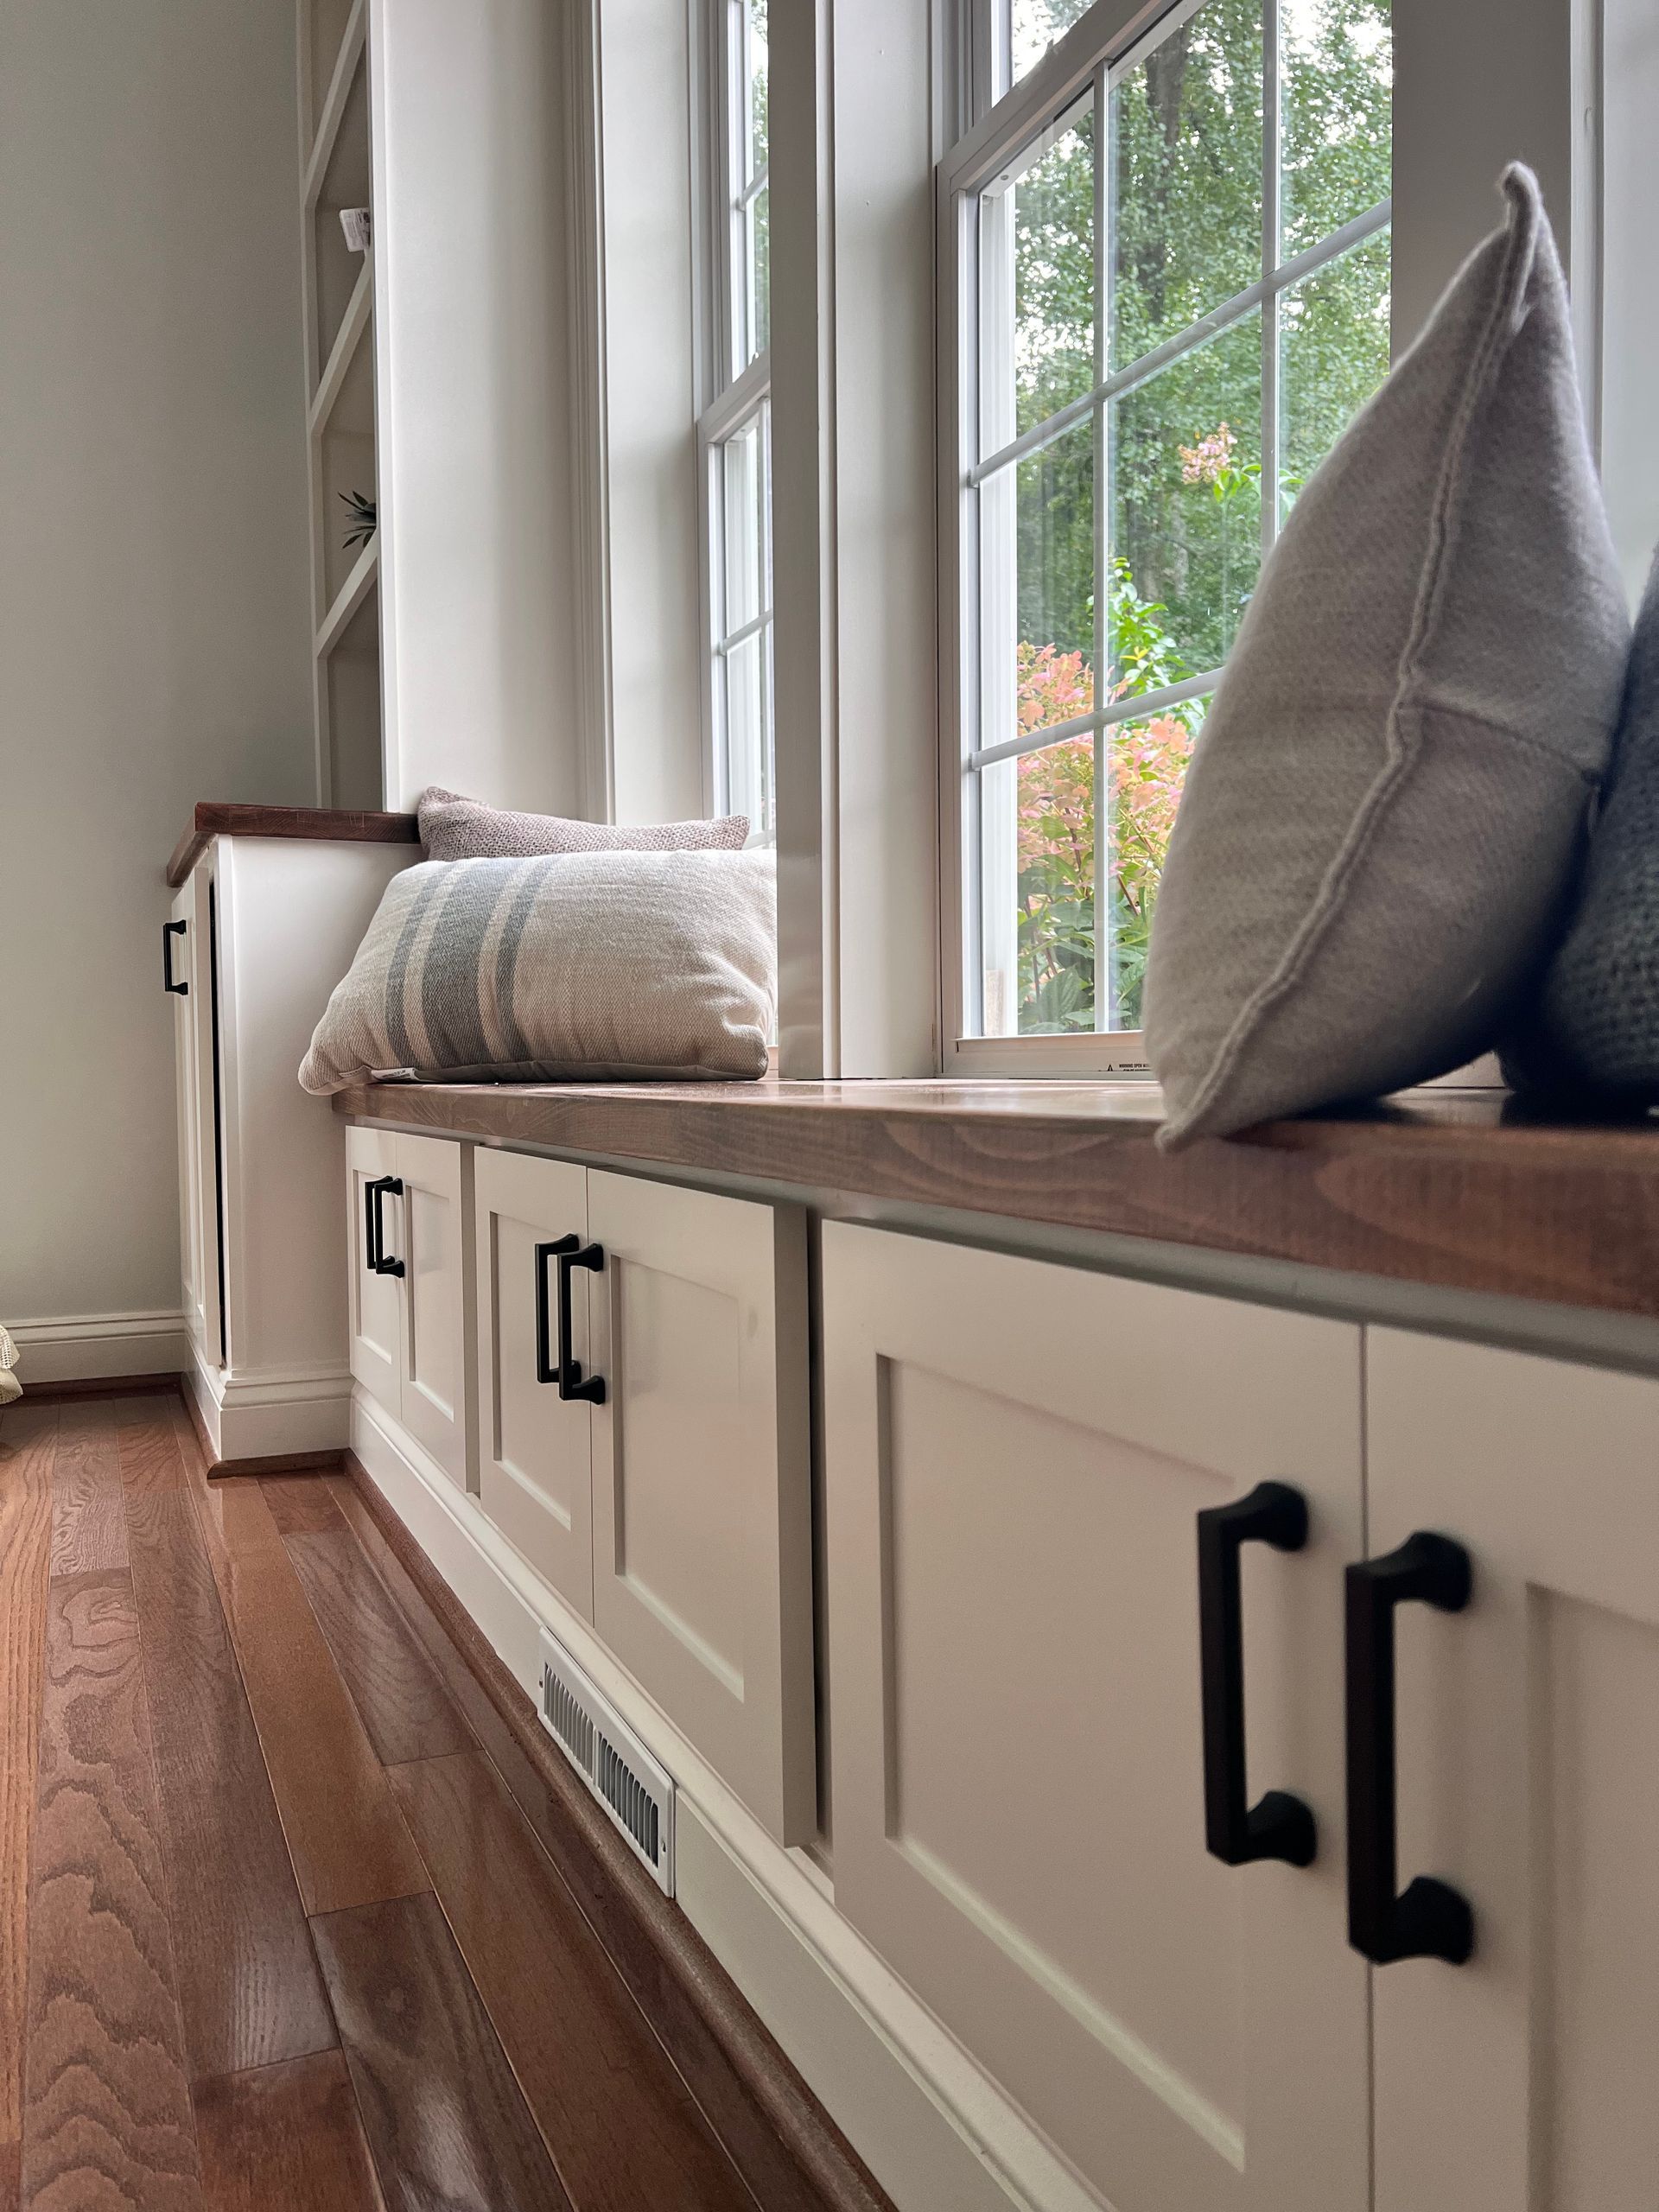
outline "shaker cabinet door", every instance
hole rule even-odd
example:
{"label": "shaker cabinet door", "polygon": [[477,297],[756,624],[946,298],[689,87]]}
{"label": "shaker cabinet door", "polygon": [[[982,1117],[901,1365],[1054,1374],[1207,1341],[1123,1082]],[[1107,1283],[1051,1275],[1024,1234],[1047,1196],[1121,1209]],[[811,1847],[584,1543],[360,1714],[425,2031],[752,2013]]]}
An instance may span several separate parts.
{"label": "shaker cabinet door", "polygon": [[594,1366],[606,1394],[594,1407],[594,1622],[599,1635],[725,1780],[783,1842],[806,1840],[816,1830],[804,1220],[798,1211],[593,1170],[588,1174],[588,1230],[603,1266],[589,1276]]}
{"label": "shaker cabinet door", "polygon": [[1470,1594],[1459,1611],[1404,1603],[1394,1613],[1398,1883],[1426,1876],[1461,1896],[1471,1912],[1473,1949],[1465,1964],[1409,1955],[1375,1969],[1376,2212],[1633,2212],[1659,2204],[1659,1382],[1402,1332],[1367,1332],[1370,1550],[1380,1558],[1422,1532],[1451,1540],[1468,1555]]}
{"label": "shaker cabinet door", "polygon": [[[559,1382],[562,1351],[586,1373],[592,1368],[588,1308],[594,1274],[571,1263],[571,1251],[588,1243],[587,1170],[578,1165],[480,1147],[474,1160],[480,1496],[483,1510],[540,1574],[585,1618],[592,1618],[591,1407],[587,1400],[562,1394]],[[561,1345],[561,1271],[569,1318],[569,1341]]]}
{"label": "shaker cabinet door", "polygon": [[400,1416],[402,1371],[402,1302],[397,1278],[374,1267],[376,1238],[381,1231],[394,1251],[401,1247],[400,1200],[387,1186],[396,1179],[396,1136],[374,1126],[352,1126],[346,1131],[347,1190],[347,1247],[350,1256],[348,1304],[350,1368],[354,1377],[395,1419]]}
{"label": "shaker cabinet door", "polygon": [[389,1237],[390,1249],[402,1262],[403,1321],[401,1407],[402,1423],[457,1485],[467,1487],[469,1471],[467,1371],[470,1359],[470,1149],[453,1141],[400,1135],[396,1141],[396,1173],[404,1188],[386,1217],[401,1224],[397,1240]]}
{"label": "shaker cabinet door", "polygon": [[[1363,1546],[1359,1335],[1354,1326],[835,1222],[823,1229],[826,1466],[836,1903],[1119,2212],[1363,2212],[1369,2202],[1367,1968],[1345,1942],[1341,1568]],[[1300,1797],[1314,1826],[1314,1860],[1224,1864],[1207,1850],[1198,1516],[1241,1501],[1263,1482],[1294,1487],[1307,1510],[1301,1549],[1245,1540],[1219,1556],[1238,1576],[1245,1758],[1238,1812],[1272,1789]]]}

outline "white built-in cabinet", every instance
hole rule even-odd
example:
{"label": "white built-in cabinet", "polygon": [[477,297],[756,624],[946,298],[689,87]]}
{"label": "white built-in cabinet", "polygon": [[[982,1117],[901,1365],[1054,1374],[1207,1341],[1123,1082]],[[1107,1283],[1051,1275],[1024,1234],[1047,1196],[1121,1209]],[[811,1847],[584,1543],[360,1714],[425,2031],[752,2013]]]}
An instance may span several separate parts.
{"label": "white built-in cabinet", "polygon": [[222,834],[209,840],[175,893],[162,931],[161,988],[170,988],[179,1139],[181,1305],[190,1343],[189,1388],[215,1462],[232,1470],[278,1458],[312,1461],[349,1443],[351,1377],[346,1363],[346,1281],[340,1265],[338,1197],[346,1133],[328,1099],[304,1093],[296,1074],[330,994],[347,969],[390,877],[419,854],[417,845]]}
{"label": "white built-in cabinet", "polygon": [[728,1198],[553,1160],[480,1149],[474,1166],[480,1504],[531,1565],[588,1620],[616,1657],[780,1841],[807,1840],[816,1826],[804,1221],[797,1208]]}
{"label": "white built-in cabinet", "polygon": [[582,1617],[700,1754],[781,1842],[809,1841],[817,1827],[806,1249],[800,1210],[438,1139],[353,1127],[348,1140],[352,1370],[363,1389],[459,1484],[467,1483],[469,1375],[475,1378],[476,1489],[481,1510],[534,1571]]}
{"label": "white built-in cabinet", "polygon": [[193,872],[175,895],[163,933],[163,985],[175,1004],[175,1105],[178,1127],[182,1309],[193,1340],[213,1363],[222,1363],[218,1108],[215,1095],[214,992],[211,870],[203,867]]}
{"label": "white built-in cabinet", "polygon": [[[1659,2193],[1659,1380],[1144,1282],[891,1230],[830,1221],[822,1227],[823,1631],[830,1703],[834,1908],[1113,2212],[1648,2212]],[[356,1127],[348,1135],[352,1369],[361,1387],[454,1483],[780,1842],[810,1840],[816,1821],[809,1274],[799,1209],[451,1141]]]}
{"label": "white built-in cabinet", "polygon": [[1465,1343],[1311,1318],[869,1229],[826,1224],[823,1262],[836,1903],[1118,2212],[1649,2212],[1659,2190],[1659,1382]]}
{"label": "white built-in cabinet", "polygon": [[[822,1226],[823,1630],[830,1705],[834,1910],[1114,2212],[1651,2212],[1659,2186],[1659,1380],[1171,1287],[891,1230],[831,1221]],[[356,1127],[349,1133],[352,1369],[360,1385],[481,1511],[779,1841],[810,1840],[816,1816],[808,1263],[799,1209],[455,1141]]]}
{"label": "white built-in cabinet", "polygon": [[350,1279],[350,1357],[353,1374],[454,1483],[465,1489],[470,1478],[468,1363],[471,1239],[470,1154],[454,1141],[355,1128],[346,1132],[348,1212],[353,1257]]}

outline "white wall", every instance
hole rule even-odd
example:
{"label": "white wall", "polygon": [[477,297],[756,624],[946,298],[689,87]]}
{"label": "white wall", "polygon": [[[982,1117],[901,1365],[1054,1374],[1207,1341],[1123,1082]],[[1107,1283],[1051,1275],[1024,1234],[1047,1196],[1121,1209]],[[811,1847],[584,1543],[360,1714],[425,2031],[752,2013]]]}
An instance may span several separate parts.
{"label": "white wall", "polygon": [[576,719],[567,254],[566,41],[559,8],[529,0],[372,0],[371,16],[384,691],[388,804],[410,805],[427,783],[440,782],[497,804],[573,814],[581,810],[583,759]]}
{"label": "white wall", "polygon": [[171,1013],[158,974],[167,857],[197,798],[313,803],[293,0],[6,0],[0,10],[0,1319],[177,1311],[179,1290]]}

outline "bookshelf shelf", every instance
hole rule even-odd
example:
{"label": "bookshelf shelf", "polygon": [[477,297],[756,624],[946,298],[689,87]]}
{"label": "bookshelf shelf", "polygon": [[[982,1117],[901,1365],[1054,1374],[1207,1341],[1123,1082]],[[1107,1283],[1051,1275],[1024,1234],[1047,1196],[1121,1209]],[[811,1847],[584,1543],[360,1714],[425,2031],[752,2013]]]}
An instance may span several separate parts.
{"label": "bookshelf shelf", "polygon": [[385,797],[381,717],[378,536],[359,547],[344,542],[353,524],[344,495],[378,501],[372,249],[359,256],[347,247],[339,219],[341,209],[372,205],[368,0],[299,0],[299,192],[304,271],[306,410],[311,506],[315,736],[319,798],[323,805],[379,808]]}

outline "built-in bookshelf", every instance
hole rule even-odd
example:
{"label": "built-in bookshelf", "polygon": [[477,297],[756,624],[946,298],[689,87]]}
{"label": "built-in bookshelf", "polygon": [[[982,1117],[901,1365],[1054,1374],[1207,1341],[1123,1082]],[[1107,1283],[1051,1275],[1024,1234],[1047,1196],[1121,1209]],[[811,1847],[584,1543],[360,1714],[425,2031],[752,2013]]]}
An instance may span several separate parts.
{"label": "built-in bookshelf", "polygon": [[341,211],[369,209],[372,197],[367,0],[299,0],[298,47],[308,435],[310,479],[315,734],[319,795],[323,804],[373,810],[383,804],[378,531],[364,536],[367,508],[378,515],[378,493],[375,411],[373,245],[359,251],[345,234]]}

